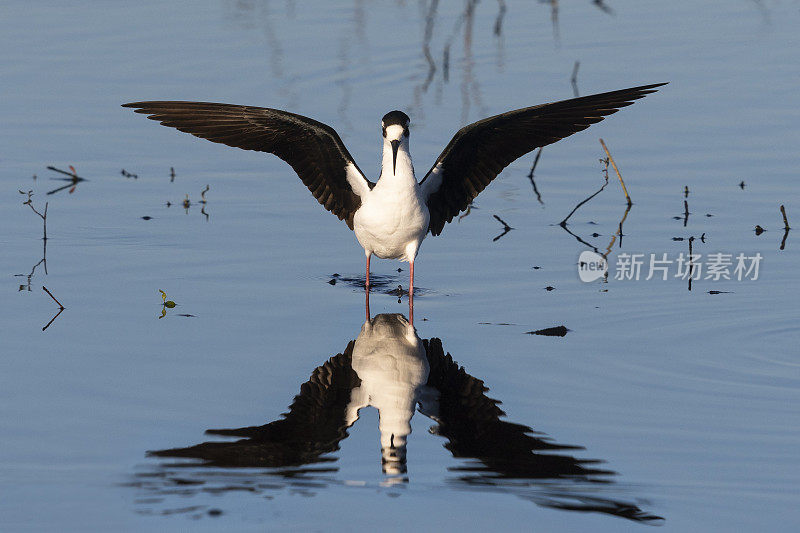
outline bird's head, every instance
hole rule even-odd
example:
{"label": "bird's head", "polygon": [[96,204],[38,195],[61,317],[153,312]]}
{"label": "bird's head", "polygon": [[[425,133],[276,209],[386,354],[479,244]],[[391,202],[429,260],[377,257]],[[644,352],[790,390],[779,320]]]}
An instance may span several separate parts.
{"label": "bird's head", "polygon": [[390,145],[393,153],[393,173],[395,172],[397,153],[401,146],[407,153],[409,145],[409,127],[410,119],[404,112],[395,110],[388,113],[384,116],[381,122],[384,141],[384,145]]}

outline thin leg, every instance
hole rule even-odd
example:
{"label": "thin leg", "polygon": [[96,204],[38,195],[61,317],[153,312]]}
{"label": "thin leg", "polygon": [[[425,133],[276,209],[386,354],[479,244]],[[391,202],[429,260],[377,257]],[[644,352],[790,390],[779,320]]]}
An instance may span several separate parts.
{"label": "thin leg", "polygon": [[365,292],[366,298],[365,305],[366,321],[368,322],[370,319],[370,295],[368,287]]}
{"label": "thin leg", "polygon": [[367,291],[369,291],[370,283],[370,264],[371,254],[367,254],[366,265],[366,278],[365,287]]}
{"label": "thin leg", "polygon": [[413,259],[410,263],[410,273],[409,296],[409,319],[412,326],[414,321],[413,314],[413,305],[414,283],[414,263]]}

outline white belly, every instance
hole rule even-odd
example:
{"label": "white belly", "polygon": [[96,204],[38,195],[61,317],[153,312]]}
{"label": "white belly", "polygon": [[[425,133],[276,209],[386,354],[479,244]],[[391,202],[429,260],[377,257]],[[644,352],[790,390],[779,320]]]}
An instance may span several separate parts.
{"label": "white belly", "polygon": [[411,187],[398,190],[394,188],[381,188],[380,182],[362,201],[362,205],[354,215],[354,231],[359,242],[368,254],[372,253],[382,259],[398,259],[402,261],[413,261],[420,245],[427,233],[429,221],[429,210],[420,197],[416,183]]}

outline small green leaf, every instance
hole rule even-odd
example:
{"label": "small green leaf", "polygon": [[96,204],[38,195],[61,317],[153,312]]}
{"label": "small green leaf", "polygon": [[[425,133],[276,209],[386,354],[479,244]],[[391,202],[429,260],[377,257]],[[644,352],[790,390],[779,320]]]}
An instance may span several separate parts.
{"label": "small green leaf", "polygon": [[177,305],[176,304],[175,302],[171,300],[167,300],[164,304],[166,308],[173,308]]}
{"label": "small green leaf", "polygon": [[161,293],[162,299],[162,301],[166,301],[166,293],[162,290],[159,289],[158,292]]}

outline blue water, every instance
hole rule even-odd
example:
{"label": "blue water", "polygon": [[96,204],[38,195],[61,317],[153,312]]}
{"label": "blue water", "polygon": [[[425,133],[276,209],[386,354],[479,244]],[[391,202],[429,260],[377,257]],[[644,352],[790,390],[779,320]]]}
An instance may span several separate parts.
{"label": "blue water", "polygon": [[[3,531],[218,530],[482,529],[592,531],[638,530],[655,523],[670,531],[794,531],[797,527],[800,368],[798,364],[797,235],[785,235],[779,206],[784,203],[790,225],[798,220],[798,4],[745,2],[608,2],[612,15],[587,2],[560,3],[554,28],[550,4],[507,1],[504,15],[496,3],[416,2],[210,2],[65,5],[59,2],[9,2],[0,7],[0,277],[0,527]],[[205,430],[266,425],[281,418],[314,370],[358,338],[364,321],[363,252],[346,226],[319,207],[287,165],[272,156],[223,147],[164,128],[118,105],[150,99],[207,100],[288,109],[333,125],[369,178],[379,174],[379,117],[397,107],[412,116],[412,152],[421,175],[459,127],[494,113],[574,96],[570,77],[578,60],[577,89],[581,95],[665,80],[671,84],[586,131],[544,149],[534,174],[542,205],[527,178],[535,154],[514,162],[478,197],[470,214],[424,242],[416,264],[415,343],[435,338],[470,377],[489,387],[441,420],[418,411],[410,421],[405,474],[383,473],[378,411],[366,406],[333,448],[289,466],[233,448],[238,468],[146,453],[232,439],[203,434]],[[608,258],[613,269],[621,253],[687,254],[691,235],[695,253],[762,254],[758,280],[682,280],[580,282],[576,262],[581,251],[607,248],[625,217]],[[408,301],[384,292],[407,283],[407,264],[373,260],[373,272],[387,283],[370,295],[370,313],[408,313]],[[607,188],[572,215],[566,231],[557,223],[603,184],[600,137],[606,141],[635,204],[629,211],[613,169]],[[566,465],[603,470],[595,473],[543,468],[549,457],[489,453],[514,440],[562,448],[535,454],[566,456]],[[48,205],[46,265],[43,258],[42,223],[18,191],[33,191],[33,207]],[[48,195],[66,184],[49,166],[75,171],[87,181]],[[507,417],[479,418],[485,398],[500,400]],[[561,324],[570,330],[563,338],[525,334]],[[43,285],[67,308],[42,331],[59,309]],[[503,229],[493,214],[515,228],[494,242]],[[165,309],[159,289],[178,305]],[[441,359],[426,351],[429,368]],[[435,388],[440,398],[461,397]]]}

